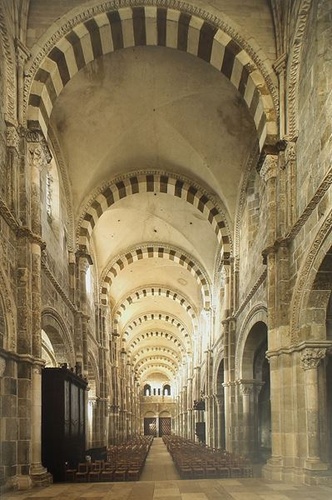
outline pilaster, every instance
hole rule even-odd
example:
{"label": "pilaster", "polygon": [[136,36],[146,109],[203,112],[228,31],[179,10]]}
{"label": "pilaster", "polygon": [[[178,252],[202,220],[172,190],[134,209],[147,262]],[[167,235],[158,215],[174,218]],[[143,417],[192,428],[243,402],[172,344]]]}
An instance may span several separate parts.
{"label": "pilaster", "polygon": [[312,470],[327,470],[327,464],[323,464],[320,457],[319,420],[319,398],[318,375],[318,367],[323,358],[326,356],[326,348],[312,347],[306,347],[301,353],[301,366],[304,371],[305,403],[306,422],[307,432],[307,457],[305,463],[305,468]]}
{"label": "pilaster", "polygon": [[76,357],[77,363],[81,368],[83,376],[87,376],[88,372],[88,323],[89,317],[87,314],[87,309],[86,274],[89,266],[92,262],[90,255],[87,253],[79,250],[76,254],[77,278],[77,285],[76,285],[78,292],[77,303],[78,311],[76,314],[75,337],[75,341]]}

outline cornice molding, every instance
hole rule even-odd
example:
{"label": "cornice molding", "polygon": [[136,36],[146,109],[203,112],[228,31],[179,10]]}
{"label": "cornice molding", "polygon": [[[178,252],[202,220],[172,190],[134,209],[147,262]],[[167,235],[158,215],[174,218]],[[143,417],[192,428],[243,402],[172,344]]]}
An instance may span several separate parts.
{"label": "cornice molding", "polygon": [[266,351],[266,357],[269,361],[272,358],[281,356],[282,355],[291,355],[295,353],[300,353],[305,351],[306,349],[311,350],[321,350],[326,349],[328,353],[332,348],[332,341],[311,341],[307,340],[309,341],[304,341],[297,344],[293,344],[287,347],[281,347],[277,349],[271,350]]}

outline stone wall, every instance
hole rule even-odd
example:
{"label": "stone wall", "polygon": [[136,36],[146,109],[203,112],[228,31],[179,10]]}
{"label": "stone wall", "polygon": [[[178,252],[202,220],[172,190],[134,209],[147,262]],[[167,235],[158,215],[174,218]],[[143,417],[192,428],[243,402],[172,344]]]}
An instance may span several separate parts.
{"label": "stone wall", "polygon": [[267,229],[267,208],[266,193],[264,183],[257,173],[255,168],[253,168],[248,181],[243,212],[239,226],[239,249],[238,253],[239,261],[239,307],[243,307],[243,303],[251,292],[256,283],[260,278],[265,270],[262,253],[266,245]]}

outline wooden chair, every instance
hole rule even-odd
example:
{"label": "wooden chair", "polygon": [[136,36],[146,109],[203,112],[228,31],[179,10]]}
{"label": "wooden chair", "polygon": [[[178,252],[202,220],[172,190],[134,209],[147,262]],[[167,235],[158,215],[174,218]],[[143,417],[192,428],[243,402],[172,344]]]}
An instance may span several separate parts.
{"label": "wooden chair", "polygon": [[101,461],[96,461],[92,463],[91,464],[91,465],[88,472],[88,477],[89,481],[99,481],[100,479],[100,475],[102,468],[102,466]]}
{"label": "wooden chair", "polygon": [[203,479],[205,476],[205,472],[203,467],[198,465],[194,465],[192,468],[192,477],[195,479]]}
{"label": "wooden chair", "polygon": [[88,463],[84,462],[86,463],[79,463],[78,466],[77,471],[75,474],[75,480],[78,481],[87,481],[88,479]]}
{"label": "wooden chair", "polygon": [[126,475],[127,469],[122,467],[120,467],[115,469],[113,477],[114,481],[125,481],[126,479]]}
{"label": "wooden chair", "polygon": [[180,465],[178,469],[179,471],[179,473],[182,479],[191,479],[192,477],[192,468],[188,465]]}
{"label": "wooden chair", "polygon": [[103,468],[100,473],[100,480],[103,481],[109,481],[107,482],[113,481],[114,472],[115,468],[114,465],[108,462],[105,462],[103,466]]}
{"label": "wooden chair", "polygon": [[209,464],[205,466],[205,477],[208,478],[215,478],[217,475],[217,470],[215,466]]}
{"label": "wooden chair", "polygon": [[140,476],[140,469],[138,468],[129,468],[127,472],[127,477],[128,481],[138,481]]}
{"label": "wooden chair", "polygon": [[65,481],[69,481],[73,482],[75,479],[76,474],[77,470],[78,469],[72,468],[67,464],[65,468]]}
{"label": "wooden chair", "polygon": [[220,478],[229,478],[230,474],[229,468],[224,465],[221,465],[217,466],[217,477]]}

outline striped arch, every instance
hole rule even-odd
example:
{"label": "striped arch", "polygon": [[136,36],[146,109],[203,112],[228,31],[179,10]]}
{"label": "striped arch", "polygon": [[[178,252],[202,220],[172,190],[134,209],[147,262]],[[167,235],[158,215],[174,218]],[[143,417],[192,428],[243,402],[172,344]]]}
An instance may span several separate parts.
{"label": "striped arch", "polygon": [[[54,41],[51,46],[44,46],[33,62],[32,69],[36,68],[29,94],[27,123],[29,128],[41,128],[46,138],[50,115],[57,98],[64,87],[77,72],[92,61],[102,56],[120,49],[138,46],[161,46],[183,51],[196,56],[210,64],[223,74],[243,97],[256,126],[259,143],[261,148],[268,136],[276,136],[277,132],[273,100],[262,73],[247,51],[233,38],[237,36],[232,29],[233,37],[225,31],[231,32],[230,28],[225,26],[216,18],[212,21],[210,16],[202,11],[189,12],[193,9],[183,3],[172,2],[172,8],[157,0],[155,5],[130,6],[118,7],[118,2],[108,2],[96,9],[87,10],[63,25],[49,38]],[[255,61],[262,66],[261,61]]]}
{"label": "striped arch", "polygon": [[[188,299],[185,298],[179,293],[170,289],[157,286],[153,286],[149,287],[145,287],[137,290],[133,292],[123,300],[116,308],[114,314],[114,318],[116,318],[116,323],[118,323],[124,312],[133,304],[137,301],[145,298],[156,297],[161,297],[166,298],[178,303],[188,314],[191,318],[194,324],[197,324],[198,319],[195,311],[194,306],[189,303]],[[102,296],[102,301],[105,305],[108,299],[104,296]]]}
{"label": "striped arch", "polygon": [[162,339],[174,344],[179,351],[184,355],[186,353],[186,349],[183,341],[173,334],[169,332],[165,331],[151,331],[135,336],[135,338],[130,341],[130,344],[127,349],[128,354],[131,354],[136,348],[140,348],[140,343],[148,340],[152,340],[152,341],[156,339],[156,341]]}
{"label": "striped arch", "polygon": [[150,313],[146,314],[140,316],[136,318],[128,324],[126,326],[124,329],[124,336],[125,334],[128,338],[132,332],[138,327],[142,325],[147,322],[154,321],[162,321],[167,323],[176,328],[180,332],[181,336],[188,337],[188,333],[185,325],[174,316],[169,314],[161,313]]}
{"label": "striped arch", "polygon": [[142,359],[135,364],[135,369],[139,370],[145,363],[162,363],[168,366],[176,372],[178,369],[178,363],[175,362],[170,358],[166,356],[159,355],[157,356],[147,356]]}
{"label": "striped arch", "polygon": [[152,172],[147,172],[140,175],[133,174],[120,180],[115,181],[103,188],[88,205],[80,221],[78,229],[78,244],[82,247],[89,248],[89,242],[94,228],[98,220],[104,212],[121,199],[136,194],[153,192],[151,193],[167,194],[181,199],[192,205],[200,211],[213,228],[218,240],[222,247],[224,261],[229,261],[231,250],[230,230],[225,216],[215,202],[204,192],[188,180],[180,178],[168,173]]}
{"label": "striped arch", "polygon": [[158,372],[167,373],[170,378],[175,378],[177,374],[177,370],[176,369],[172,369],[168,364],[162,363],[146,363],[142,365],[142,366],[137,372],[137,377],[142,378],[148,374],[152,374],[156,372]]}
{"label": "striped arch", "polygon": [[[210,288],[210,284],[205,274],[198,264],[188,255],[176,248],[163,246],[156,243],[152,243],[149,245],[137,247],[129,251],[124,255],[117,257],[117,259],[111,263],[108,271],[102,280],[101,295],[102,304],[107,304],[107,298],[113,281],[122,270],[127,266],[142,259],[153,258],[158,258],[170,260],[177,263],[186,269],[195,277],[198,284],[200,285],[203,297],[204,307],[208,310],[211,303]],[[117,321],[119,318],[115,318]]]}
{"label": "striped arch", "polygon": [[137,352],[132,352],[132,361],[135,365],[135,363],[140,361],[143,357],[145,358],[148,356],[156,354],[169,357],[176,360],[178,364],[182,362],[182,356],[180,356],[179,351],[163,346],[154,346],[152,347],[148,346],[144,348],[137,348]]}

